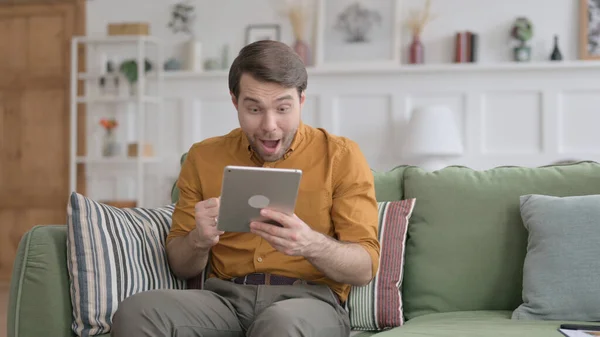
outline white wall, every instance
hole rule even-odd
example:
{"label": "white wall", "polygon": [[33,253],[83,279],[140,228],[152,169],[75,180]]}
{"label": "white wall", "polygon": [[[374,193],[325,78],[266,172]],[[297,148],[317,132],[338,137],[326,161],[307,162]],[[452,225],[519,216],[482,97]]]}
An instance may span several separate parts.
{"label": "white wall", "polygon": [[[519,16],[528,17],[534,23],[534,37],[530,44],[534,47],[534,56],[536,60],[546,59],[550,54],[554,35],[559,34],[563,54],[567,60],[576,59],[578,0],[433,0],[432,11],[437,17],[427,28],[423,36],[426,52],[426,62],[431,63],[450,62],[452,54],[455,31],[470,30],[480,33],[481,41],[480,59],[482,63],[508,61],[511,56],[509,31],[514,19]],[[284,0],[188,0],[196,6],[197,18],[195,28],[197,38],[202,42],[206,57],[219,57],[223,45],[229,44],[231,59],[244,43],[245,27],[250,24],[277,23],[282,24],[282,39],[290,44],[293,39],[291,28],[287,20],[276,13],[270,3]],[[125,21],[138,21],[151,22],[151,34],[165,39],[173,48],[166,53],[177,56],[180,52],[181,42],[187,40],[186,36],[172,34],[167,27],[170,17],[170,7],[174,0],[149,1],[145,0],[93,0],[88,3],[87,29],[89,34],[106,34],[107,23]],[[420,9],[425,2],[421,0],[400,0],[402,19],[405,19],[413,8]],[[402,43],[403,47],[410,43],[410,35],[403,34]]]}
{"label": "white wall", "polygon": [[[307,123],[356,140],[374,169],[385,170],[400,164],[413,163],[399,153],[404,128],[413,108],[418,105],[444,104],[453,109],[459,122],[465,154],[451,162],[481,169],[502,165],[538,166],[565,159],[600,159],[600,139],[594,127],[599,123],[600,67],[598,63],[569,63],[577,58],[577,0],[436,0],[432,9],[438,17],[428,28],[424,36],[427,64],[441,64],[417,68],[387,67],[378,69],[318,68],[309,70],[309,97],[303,114]],[[163,164],[148,164],[146,199],[150,206],[168,202],[169,189],[177,175],[179,155],[195,141],[224,133],[237,126],[236,115],[228,97],[226,70],[210,73],[170,73],[164,81],[165,114],[163,120],[168,124],[158,146],[163,155]],[[281,22],[284,41],[291,42],[291,28],[270,9],[267,0],[198,0],[197,36],[204,44],[204,53],[209,57],[218,57],[223,44],[230,44],[230,61],[243,43],[246,24]],[[88,5],[88,32],[92,35],[105,33],[107,22],[149,20],[152,24],[152,34],[164,40],[166,56],[177,55],[184,36],[172,37],[167,28],[170,2],[133,0],[94,0]],[[509,28],[516,16],[528,16],[535,23],[534,61],[545,61],[550,53],[554,34],[561,36],[561,49],[566,60],[563,64],[536,63],[520,65],[511,64]],[[91,196],[98,198],[129,198],[135,192],[134,181],[123,177],[123,170],[99,166],[89,166]],[[479,65],[448,65],[452,58],[455,31],[467,29],[478,32],[481,40]],[[404,0],[403,8],[421,5],[419,0]],[[98,146],[92,140],[88,146]],[[404,35],[404,46],[409,43]]]}

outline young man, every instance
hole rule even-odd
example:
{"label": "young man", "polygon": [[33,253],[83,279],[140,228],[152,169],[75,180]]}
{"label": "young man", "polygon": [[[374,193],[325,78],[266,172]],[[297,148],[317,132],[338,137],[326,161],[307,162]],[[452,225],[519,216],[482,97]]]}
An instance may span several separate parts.
{"label": "young man", "polygon": [[[372,173],[356,142],[301,123],[301,114],[307,83],[307,72],[300,58],[285,44],[272,41],[259,41],[244,47],[231,66],[229,77],[229,87],[233,104],[237,110],[240,127],[226,135],[205,140],[192,146],[182,166],[177,185],[180,191],[166,248],[171,269],[179,278],[188,279],[198,276],[210,262],[211,273],[202,290],[157,290],[139,293],[123,301],[114,317],[112,336],[261,336],[313,336],[342,337],[350,334],[349,316],[344,307],[351,285],[364,285],[370,282],[378,269],[380,247],[377,238],[378,215]],[[280,223],[283,227],[260,223],[251,223],[252,233],[222,233],[216,228],[223,168],[228,165],[257,166],[301,169],[303,173],[294,216],[289,216],[264,208],[263,215]]]}

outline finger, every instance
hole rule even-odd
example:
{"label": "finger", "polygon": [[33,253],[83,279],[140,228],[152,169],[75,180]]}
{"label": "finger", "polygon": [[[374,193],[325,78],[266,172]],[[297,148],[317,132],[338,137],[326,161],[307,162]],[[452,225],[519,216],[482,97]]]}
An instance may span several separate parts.
{"label": "finger", "polygon": [[251,229],[255,229],[258,231],[265,232],[273,236],[275,236],[283,238],[289,238],[289,230],[286,229],[278,226],[262,222],[253,222],[249,225]]}
{"label": "finger", "polygon": [[290,244],[290,242],[283,238],[275,236],[265,231],[258,229],[252,229],[253,233],[260,236],[267,241],[273,246],[280,246],[281,248],[286,249]]}
{"label": "finger", "polygon": [[277,222],[283,226],[287,228],[294,227],[295,222],[297,222],[297,218],[292,217],[280,212],[274,210],[268,209],[267,210],[266,208],[261,210],[261,215]]}

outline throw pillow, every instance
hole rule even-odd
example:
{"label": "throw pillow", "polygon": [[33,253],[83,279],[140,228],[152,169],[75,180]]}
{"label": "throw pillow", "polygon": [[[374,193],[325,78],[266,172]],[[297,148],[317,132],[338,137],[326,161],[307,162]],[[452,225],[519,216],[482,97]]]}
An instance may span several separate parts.
{"label": "throw pillow", "polygon": [[378,236],[381,248],[379,269],[373,280],[367,285],[359,287],[352,287],[345,305],[349,313],[352,330],[377,331],[400,326],[404,324],[403,304],[401,290],[404,266],[404,258],[405,246],[408,223],[413,211],[416,198],[406,200],[383,202],[378,202],[379,219]]}
{"label": "throw pillow", "polygon": [[68,269],[70,280],[70,292],[73,309],[73,319],[72,328],[77,336],[89,336],[109,333],[112,323],[112,318],[120,302],[133,294],[154,289],[184,289],[185,281],[178,280],[170,271],[164,247],[166,238],[171,226],[171,216],[174,210],[174,204],[152,209],[139,208],[121,209],[100,203],[73,192],[69,198],[67,224],[68,229],[67,244]]}
{"label": "throw pillow", "polygon": [[524,224],[529,234],[523,272],[522,304],[513,312],[512,319],[527,319],[573,321],[600,321],[600,287],[598,287],[598,277],[600,270],[600,195],[595,195],[560,197],[540,195],[525,195],[520,198],[520,209]]}

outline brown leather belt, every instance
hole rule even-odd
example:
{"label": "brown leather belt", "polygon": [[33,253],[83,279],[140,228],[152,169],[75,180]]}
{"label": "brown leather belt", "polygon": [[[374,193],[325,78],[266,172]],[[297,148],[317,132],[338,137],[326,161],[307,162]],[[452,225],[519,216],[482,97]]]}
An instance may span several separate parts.
{"label": "brown leather belt", "polygon": [[316,284],[298,278],[294,278],[280,275],[260,273],[254,273],[256,274],[251,274],[241,277],[237,277],[230,280],[236,284],[251,285],[291,285],[312,284]]}
{"label": "brown leather belt", "polygon": [[[237,284],[246,285],[298,285],[305,284],[316,285],[319,283],[310,282],[297,278],[289,277],[280,275],[264,273],[255,273],[244,276],[232,278],[231,281]],[[343,305],[338,295],[333,291],[332,292],[339,305]]]}

